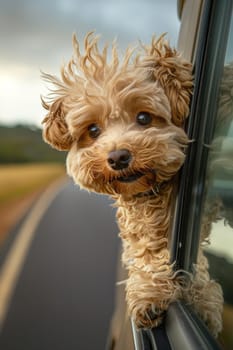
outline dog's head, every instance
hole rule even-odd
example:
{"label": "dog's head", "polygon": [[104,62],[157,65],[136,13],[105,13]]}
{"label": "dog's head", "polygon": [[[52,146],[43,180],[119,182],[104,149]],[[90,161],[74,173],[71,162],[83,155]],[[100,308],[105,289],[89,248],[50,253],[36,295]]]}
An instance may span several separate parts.
{"label": "dog's head", "polygon": [[89,33],[84,41],[85,50],[84,55],[80,53],[78,41],[74,36],[75,57],[61,70],[61,79],[45,74],[44,78],[55,86],[49,100],[42,102],[48,113],[44,120],[44,137],[46,141],[59,150],[68,150],[67,165],[68,172],[80,186],[93,191],[114,195],[119,194],[136,195],[148,191],[164,181],[169,181],[180,168],[184,160],[184,148],[188,140],[183,128],[184,121],[189,111],[189,104],[192,87],[191,65],[183,60],[175,50],[170,48],[162,36],[157,41],[154,37],[150,46],[140,46],[139,50],[128,49],[120,64],[115,44],[112,49],[112,57],[109,63],[107,46],[100,52],[98,48],[98,38]]}

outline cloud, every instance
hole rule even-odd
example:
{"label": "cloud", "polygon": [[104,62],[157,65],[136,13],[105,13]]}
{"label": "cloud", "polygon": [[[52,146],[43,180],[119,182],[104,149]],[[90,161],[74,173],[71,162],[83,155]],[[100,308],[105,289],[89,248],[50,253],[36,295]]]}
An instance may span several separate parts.
{"label": "cloud", "polygon": [[[17,86],[22,85],[21,94],[29,94],[29,89],[24,87],[27,79],[27,87],[30,82],[39,86],[39,73],[40,69],[56,74],[62,61],[67,61],[72,54],[71,39],[72,33],[76,32],[82,40],[85,33],[93,29],[102,36],[102,42],[111,41],[117,37],[119,47],[126,48],[131,42],[135,43],[139,39],[145,42],[149,41],[153,33],[169,32],[168,36],[174,45],[178,34],[179,24],[176,14],[176,1],[172,0],[84,0],[42,0],[38,1],[28,0],[0,0],[0,36],[1,46],[0,67],[17,82]],[[34,112],[31,104],[30,111],[26,104],[23,110],[11,110],[11,120],[24,114],[29,120],[31,114],[40,112],[37,105]],[[35,87],[30,90],[35,94]],[[7,118],[1,114],[0,118]],[[11,98],[9,89],[9,99]]]}
{"label": "cloud", "polygon": [[[105,39],[111,40],[117,36],[121,46],[126,46],[132,41],[139,39],[143,41],[148,40],[153,33],[169,32],[169,35],[174,42],[177,36],[178,28],[178,21],[176,17],[174,5],[174,0],[155,1],[131,0],[81,0],[52,0],[48,1],[42,0],[38,1],[22,0],[0,0],[1,11],[0,16],[1,53],[6,60],[18,60],[30,64],[31,60],[43,61],[47,60],[50,61],[59,54],[70,53],[71,37],[72,32],[76,32],[81,38],[87,31],[94,30],[102,34]],[[173,3],[173,10],[170,9]]]}

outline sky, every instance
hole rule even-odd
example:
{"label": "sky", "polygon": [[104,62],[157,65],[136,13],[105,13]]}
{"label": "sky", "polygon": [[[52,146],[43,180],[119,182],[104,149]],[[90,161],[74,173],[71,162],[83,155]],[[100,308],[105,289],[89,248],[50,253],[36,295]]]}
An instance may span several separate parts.
{"label": "sky", "polygon": [[82,40],[87,32],[94,30],[101,35],[101,43],[111,42],[117,37],[118,47],[123,49],[130,44],[135,44],[139,40],[145,43],[149,42],[153,34],[159,35],[164,32],[168,32],[167,36],[173,46],[176,46],[180,23],[177,16],[177,0],[49,0],[0,0],[0,124],[6,124],[10,125],[18,123],[34,124],[40,126],[45,113],[41,106],[40,95],[46,95],[46,87],[40,76],[41,71],[52,74],[59,75],[59,69],[62,63],[68,61],[72,54],[72,47],[71,43],[72,33],[76,33],[78,37]]}

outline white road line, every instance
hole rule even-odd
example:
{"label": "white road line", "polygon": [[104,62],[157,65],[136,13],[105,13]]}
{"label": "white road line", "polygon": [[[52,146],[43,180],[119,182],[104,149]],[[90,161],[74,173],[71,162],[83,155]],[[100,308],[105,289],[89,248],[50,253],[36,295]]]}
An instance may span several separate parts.
{"label": "white road line", "polygon": [[10,301],[19,276],[21,271],[36,229],[42,217],[57,194],[59,189],[64,181],[59,180],[48,187],[35,204],[22,226],[17,236],[14,241],[12,246],[0,271],[0,328],[2,327],[5,317],[7,313]]}

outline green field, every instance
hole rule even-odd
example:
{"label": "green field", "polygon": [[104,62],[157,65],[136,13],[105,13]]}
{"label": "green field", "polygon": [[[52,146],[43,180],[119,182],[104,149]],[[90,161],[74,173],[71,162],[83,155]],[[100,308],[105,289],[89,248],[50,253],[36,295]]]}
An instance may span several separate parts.
{"label": "green field", "polygon": [[49,163],[32,163],[30,164],[0,165],[0,244],[0,248],[1,246],[13,227],[19,220],[26,211],[30,207],[41,192],[51,183],[60,179],[65,178],[65,168],[63,164]]}
{"label": "green field", "polygon": [[65,176],[65,162],[66,152],[59,152],[53,149],[43,141],[41,129],[34,126],[22,125],[8,126],[0,125],[0,219],[0,244],[23,214],[28,209],[39,194],[51,183]]}
{"label": "green field", "polygon": [[64,165],[60,164],[53,163],[53,164],[48,163],[42,164],[35,163],[31,164],[0,165],[0,207],[1,207],[17,199],[25,196],[35,191],[41,190],[50,183],[55,180],[65,175],[65,169]]}

